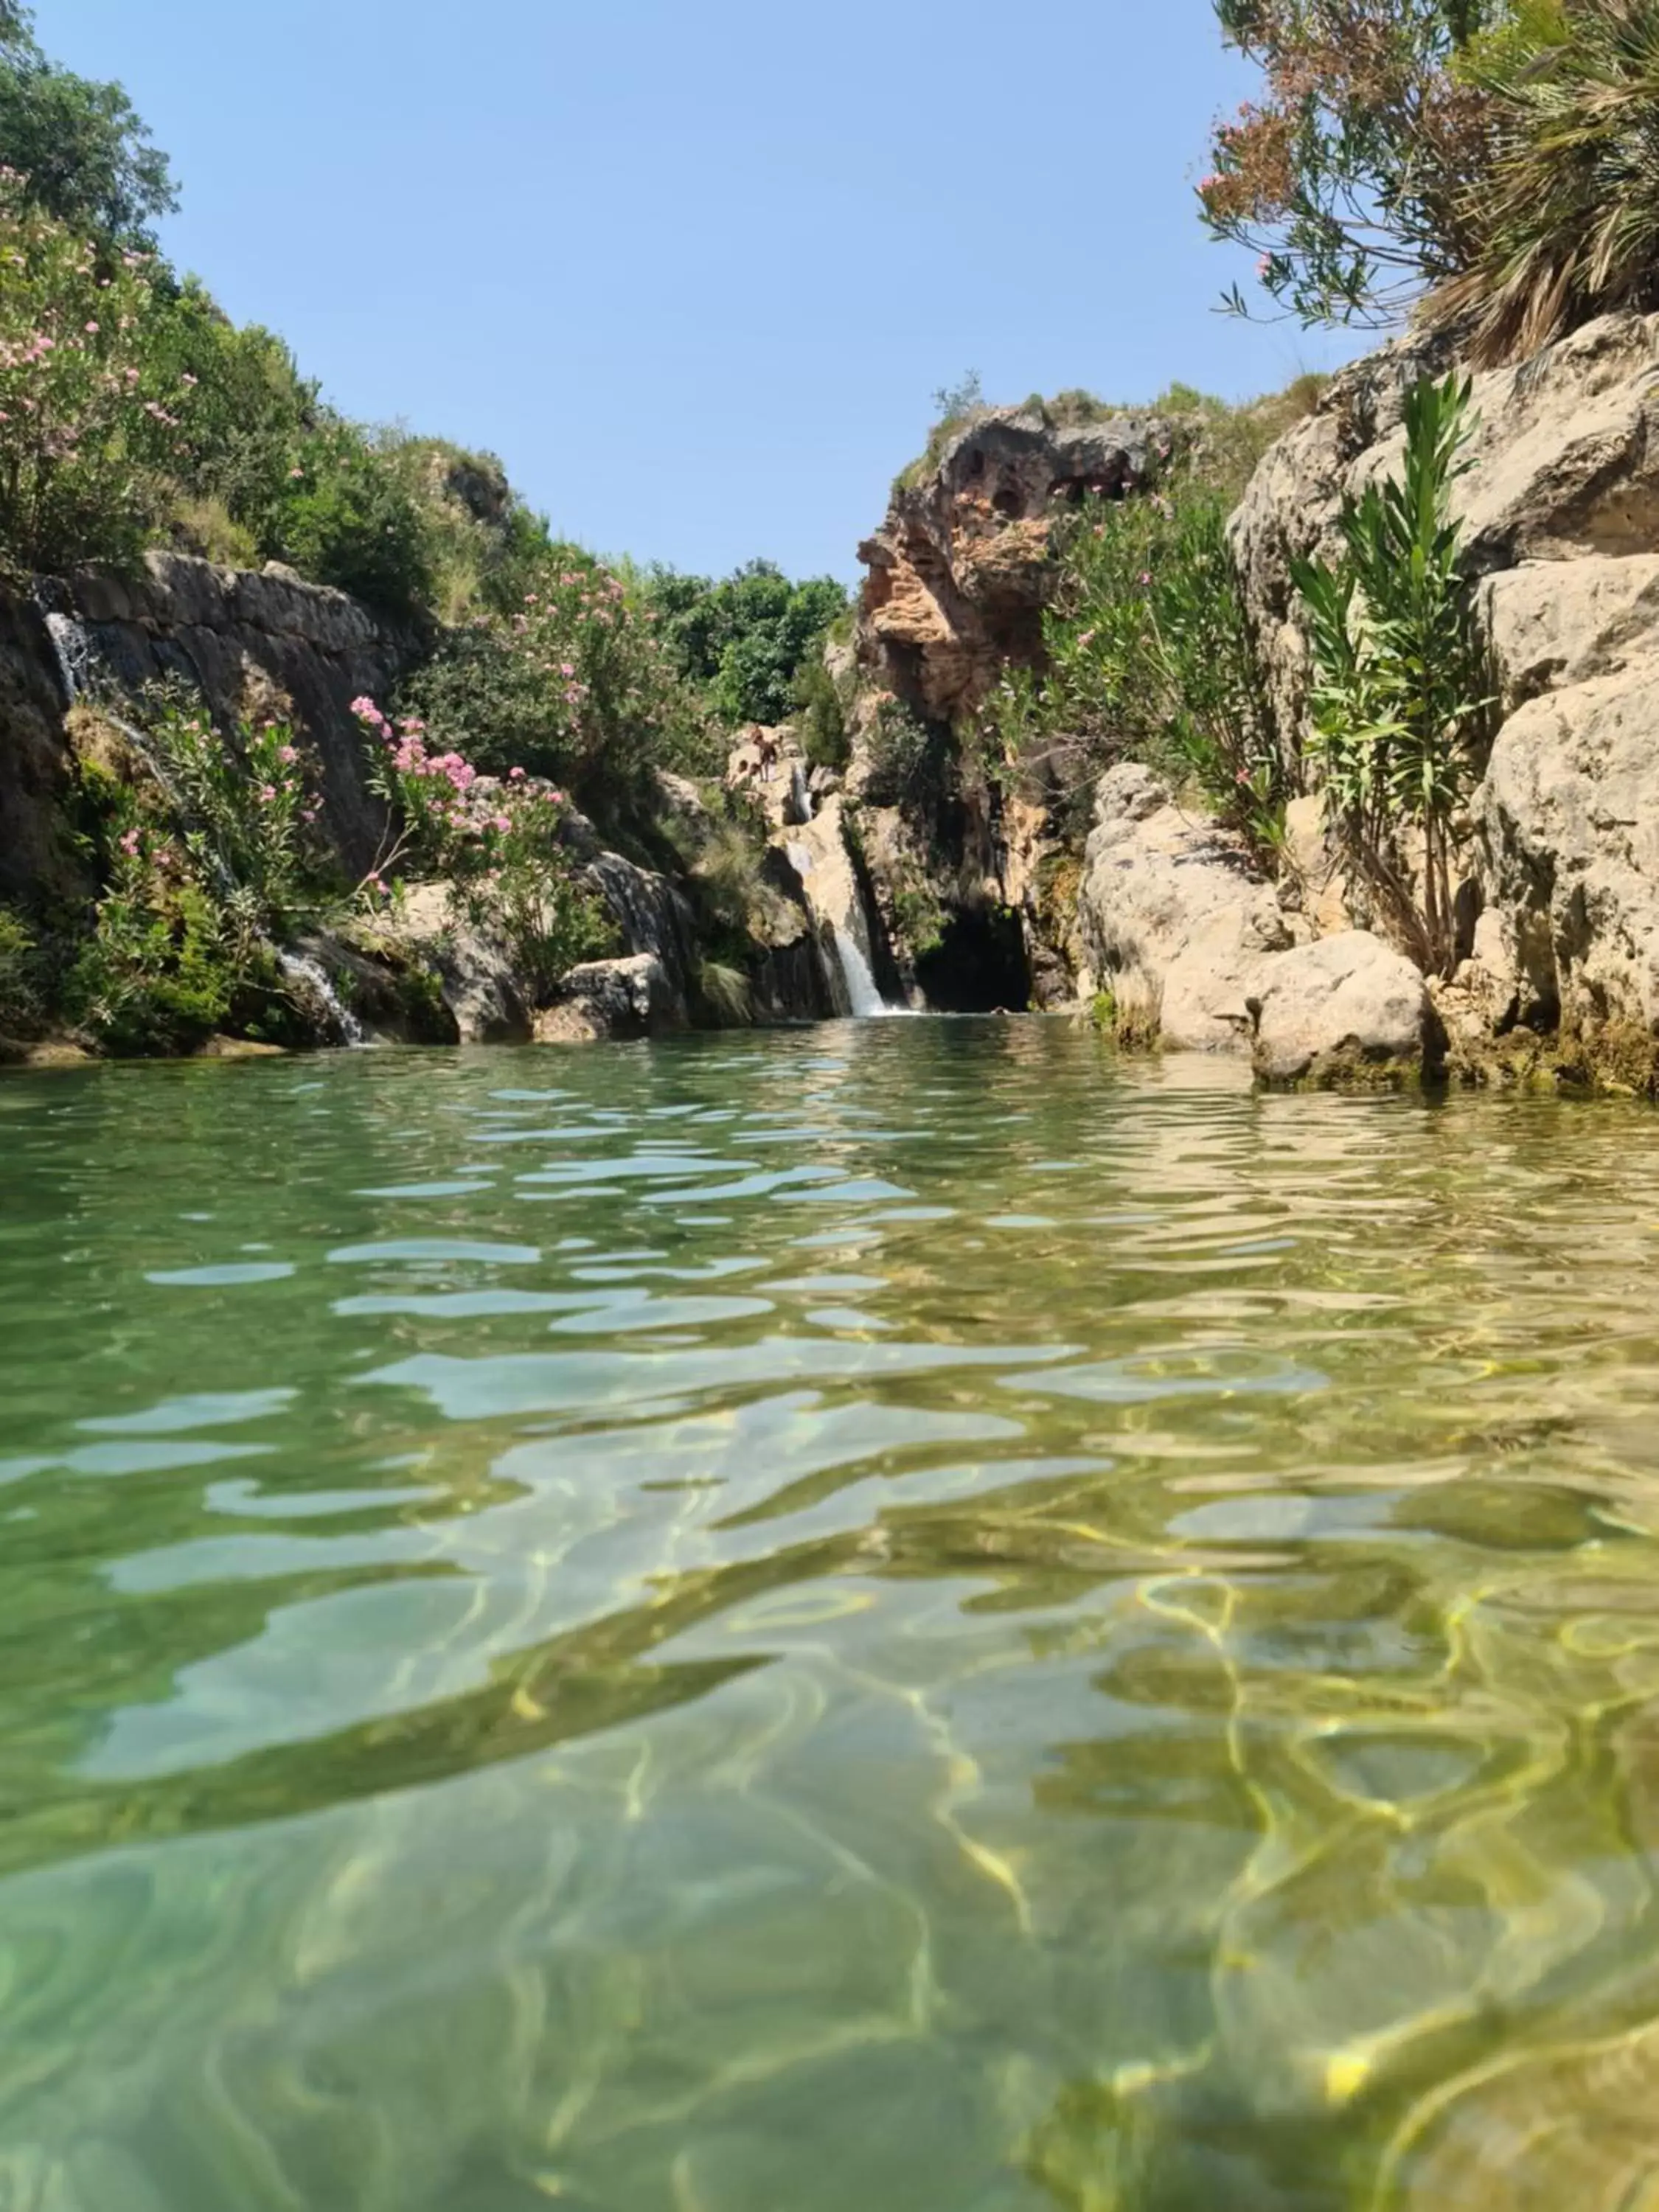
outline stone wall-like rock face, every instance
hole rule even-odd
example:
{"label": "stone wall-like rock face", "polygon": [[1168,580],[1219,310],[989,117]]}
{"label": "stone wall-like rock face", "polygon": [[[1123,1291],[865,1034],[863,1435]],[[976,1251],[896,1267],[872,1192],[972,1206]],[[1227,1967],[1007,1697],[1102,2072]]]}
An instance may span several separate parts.
{"label": "stone wall-like rock face", "polygon": [[[1473,832],[1463,857],[1477,921],[1473,957],[1462,967],[1446,1002],[1487,1031],[1519,1022],[1588,1031],[1612,1023],[1659,1034],[1659,314],[1601,317],[1519,365],[1474,377],[1474,428],[1454,494],[1492,659],[1498,726],[1471,809]],[[1341,498],[1401,464],[1401,402],[1414,377],[1448,367],[1444,350],[1401,343],[1343,373],[1313,415],[1267,455],[1232,522],[1232,540],[1268,675],[1282,751],[1298,755],[1308,672],[1289,570],[1292,556],[1334,552]]]}
{"label": "stone wall-like rock face", "polygon": [[41,610],[27,600],[0,597],[0,901],[70,898],[83,890],[82,872],[68,836],[64,806],[70,784],[70,762],[64,727],[66,700],[54,648]]}
{"label": "stone wall-like rock face", "polygon": [[1041,612],[1050,589],[1049,530],[1057,504],[1091,494],[1121,497],[1146,485],[1170,447],[1171,430],[1156,416],[1121,415],[1077,428],[1053,428],[1034,410],[995,410],[979,416],[949,442],[934,469],[915,486],[896,488],[883,526],[858,550],[867,572],[860,608],[860,659],[884,687],[924,719],[953,722],[981,705],[1009,659],[1029,664],[1041,657]]}
{"label": "stone wall-like rock face", "polygon": [[349,869],[358,872],[374,863],[385,817],[365,781],[362,738],[349,703],[362,694],[383,700],[415,650],[415,640],[343,592],[306,582],[274,564],[259,572],[235,571],[165,551],[150,553],[143,576],[130,580],[84,572],[62,586],[64,606],[84,635],[94,665],[131,691],[168,676],[182,678],[199,691],[222,725],[249,713],[291,717],[315,748],[321,763],[325,828]]}

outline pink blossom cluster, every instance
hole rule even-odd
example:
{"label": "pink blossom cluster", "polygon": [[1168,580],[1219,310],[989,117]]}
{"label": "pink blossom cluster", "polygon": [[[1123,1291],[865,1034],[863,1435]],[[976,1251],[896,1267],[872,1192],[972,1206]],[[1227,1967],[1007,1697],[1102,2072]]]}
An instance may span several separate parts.
{"label": "pink blossom cluster", "polygon": [[416,717],[404,717],[395,724],[366,695],[352,702],[351,712],[382,747],[388,769],[403,783],[404,800],[435,827],[486,840],[507,836],[522,827],[546,827],[533,817],[565,803],[563,793],[528,778],[523,767],[512,767],[504,782],[483,775],[458,751],[433,752],[427,748],[425,725]]}

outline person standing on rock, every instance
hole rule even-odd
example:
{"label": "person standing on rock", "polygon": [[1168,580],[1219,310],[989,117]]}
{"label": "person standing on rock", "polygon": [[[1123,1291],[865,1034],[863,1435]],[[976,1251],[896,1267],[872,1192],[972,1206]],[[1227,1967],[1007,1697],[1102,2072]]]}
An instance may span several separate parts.
{"label": "person standing on rock", "polygon": [[760,781],[763,784],[770,784],[779,756],[778,742],[775,735],[757,726],[756,735],[757,751]]}

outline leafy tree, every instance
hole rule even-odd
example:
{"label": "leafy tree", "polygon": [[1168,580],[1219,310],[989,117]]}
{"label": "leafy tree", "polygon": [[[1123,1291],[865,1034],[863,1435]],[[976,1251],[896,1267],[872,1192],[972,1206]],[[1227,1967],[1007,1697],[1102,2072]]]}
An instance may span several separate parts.
{"label": "leafy tree", "polygon": [[167,157],[151,143],[149,132],[119,84],[89,81],[47,60],[33,39],[29,13],[13,0],[0,0],[0,164],[26,176],[30,196],[45,210],[106,245],[144,251],[154,249],[153,222],[178,205]]}
{"label": "leafy tree", "polygon": [[659,568],[652,571],[646,589],[671,656],[685,678],[707,690],[714,711],[730,725],[751,720],[772,725],[787,718],[794,703],[797,672],[847,602],[844,587],[830,577],[793,584],[773,562],[756,559],[720,583]]}
{"label": "leafy tree", "polygon": [[[1262,70],[1263,94],[1215,130],[1211,172],[1198,186],[1202,214],[1213,235],[1257,252],[1259,280],[1270,300],[1305,323],[1375,324],[1389,321],[1423,286],[1467,267],[1480,236],[1477,182],[1489,166],[1489,98],[1461,62],[1474,40],[1507,16],[1507,0],[1213,0],[1224,38]],[[1229,304],[1245,313],[1245,301],[1235,285]]]}

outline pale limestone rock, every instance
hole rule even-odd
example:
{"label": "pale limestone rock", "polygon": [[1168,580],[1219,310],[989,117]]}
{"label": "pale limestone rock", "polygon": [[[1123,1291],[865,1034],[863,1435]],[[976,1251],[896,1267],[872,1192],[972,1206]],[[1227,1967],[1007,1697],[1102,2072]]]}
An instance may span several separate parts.
{"label": "pale limestone rock", "polygon": [[1292,944],[1291,932],[1272,886],[1264,880],[1243,846],[1208,817],[1175,804],[1166,787],[1147,768],[1126,763],[1109,771],[1097,786],[1095,828],[1088,842],[1079,903],[1080,927],[1097,986],[1109,989],[1121,1008],[1155,1015],[1162,1042],[1169,1048],[1243,1053],[1250,1049],[1250,1001],[1268,957]]}
{"label": "pale limestone rock", "polygon": [[1437,1065],[1442,1048],[1439,1024],[1424,977],[1409,962],[1369,932],[1351,931],[1289,951],[1266,963],[1250,1006],[1255,1025],[1252,1057],[1257,1078],[1270,1084],[1330,1085],[1382,1076],[1419,1077]]}
{"label": "pale limestone rock", "polygon": [[1659,620],[1659,552],[1616,556],[1594,556],[1568,562],[1528,562],[1483,580],[1480,605],[1484,631],[1491,643],[1502,703],[1510,709],[1544,691],[1571,685],[1622,669],[1632,653],[1651,646]]}
{"label": "pale limestone rock", "polygon": [[1523,1016],[1559,1017],[1576,1025],[1615,1020],[1659,1027],[1659,637],[1651,650],[1620,670],[1530,700],[1508,719],[1498,737],[1479,802],[1484,884],[1488,902],[1506,917]]}

